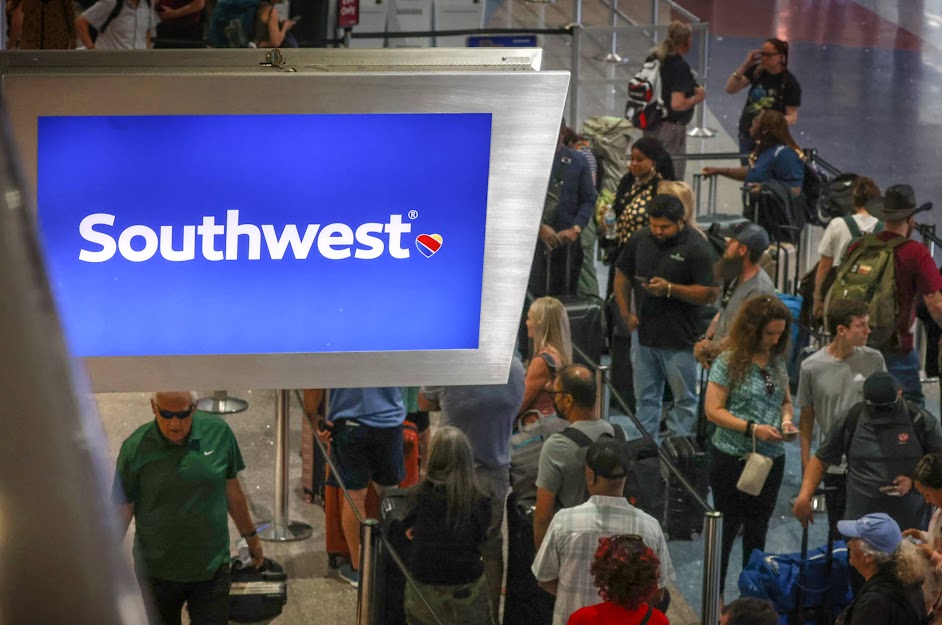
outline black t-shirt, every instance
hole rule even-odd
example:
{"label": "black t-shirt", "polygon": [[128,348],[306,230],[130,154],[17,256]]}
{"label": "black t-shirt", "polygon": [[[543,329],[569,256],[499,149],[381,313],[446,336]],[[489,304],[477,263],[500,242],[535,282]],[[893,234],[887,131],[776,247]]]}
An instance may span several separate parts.
{"label": "black t-shirt", "polygon": [[480,552],[490,521],[490,499],[482,497],[475,501],[470,515],[457,531],[447,523],[447,500],[442,487],[434,487],[427,481],[416,486],[410,497],[410,509],[403,521],[405,527],[415,529],[408,560],[408,568],[417,581],[425,584],[448,585],[468,584],[477,580],[483,573],[483,565]]}
{"label": "black t-shirt", "polygon": [[619,256],[616,266],[631,282],[635,297],[636,313],[640,320],[638,331],[640,344],[649,347],[663,349],[687,349],[693,346],[701,332],[700,327],[704,307],[682,301],[676,298],[658,297],[651,295],[636,282],[634,275],[648,280],[655,277],[660,277],[674,284],[714,286],[713,266],[714,258],[705,238],[691,228],[686,226],[670,244],[659,243],[647,227],[633,234]]}
{"label": "black t-shirt", "polygon": [[686,97],[692,97],[697,86],[690,67],[682,56],[675,54],[668,57],[662,62],[660,72],[662,84],[662,92],[668,112],[665,120],[683,125],[687,125],[692,119],[694,112],[693,108],[684,111],[676,112],[671,108],[672,93],[679,92]]}
{"label": "black t-shirt", "polygon": [[752,65],[746,71],[743,76],[751,83],[747,94],[747,98],[739,124],[739,133],[748,135],[753,120],[760,111],[767,109],[778,111],[784,114],[787,107],[801,107],[801,87],[794,75],[787,69],[775,76],[764,71],[756,75],[757,65]]}

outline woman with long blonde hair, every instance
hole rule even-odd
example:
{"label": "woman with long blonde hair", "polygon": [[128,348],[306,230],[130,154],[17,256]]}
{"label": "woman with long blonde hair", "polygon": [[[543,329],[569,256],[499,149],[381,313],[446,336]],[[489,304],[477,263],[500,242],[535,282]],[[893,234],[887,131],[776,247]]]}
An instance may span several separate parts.
{"label": "woman with long blonde hair", "polygon": [[555,376],[557,370],[572,363],[572,349],[570,324],[566,310],[560,301],[552,297],[542,297],[533,302],[528,312],[526,321],[527,335],[534,342],[530,361],[527,368],[525,394],[518,415],[535,408],[545,415],[554,413],[551,397],[547,391]]}

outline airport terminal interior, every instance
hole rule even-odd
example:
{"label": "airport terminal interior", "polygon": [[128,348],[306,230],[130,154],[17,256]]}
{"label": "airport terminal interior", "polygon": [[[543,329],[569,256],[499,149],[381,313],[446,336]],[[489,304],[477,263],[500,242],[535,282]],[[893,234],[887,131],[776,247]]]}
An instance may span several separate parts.
{"label": "airport terminal interior", "polygon": [[[920,223],[941,224],[942,180],[937,170],[942,142],[942,0],[677,0],[610,0],[617,3],[619,26],[651,24],[653,16],[662,27],[672,20],[690,21],[690,14],[708,26],[697,32],[688,60],[694,69],[708,68],[700,77],[707,94],[702,118],[698,109],[690,128],[702,126],[715,131],[715,137],[688,137],[687,153],[737,153],[737,123],[743,104],[743,94],[727,95],[723,88],[746,54],[771,36],[790,42],[788,69],[802,82],[802,100],[798,120],[791,130],[797,142],[840,171],[871,176],[881,188],[898,183],[912,184],[918,202],[935,202],[936,209],[916,216]],[[279,625],[310,623],[349,624],[357,623],[357,590],[338,578],[326,552],[324,508],[305,501],[301,480],[301,407],[296,393],[290,393],[288,502],[290,521],[311,525],[313,536],[294,542],[265,541],[265,554],[282,564],[288,576],[288,601],[282,613],[269,622]],[[623,116],[626,85],[652,46],[652,35],[641,28],[618,35],[614,51],[608,33],[590,32],[582,39],[577,107],[568,101],[564,113],[577,132],[585,119],[605,115]],[[248,410],[224,416],[238,439],[247,468],[239,475],[256,525],[271,520],[275,509],[276,451],[275,390],[234,388],[227,393],[248,403]],[[521,0],[486,0],[482,26],[520,32],[561,28],[576,21],[574,6],[580,4],[582,24],[602,27],[610,22],[611,6],[607,0],[532,2]],[[677,574],[668,615],[671,623],[686,625],[701,622],[704,544],[701,536],[688,541],[671,540],[668,545]],[[152,417],[149,393],[101,393],[94,396],[111,454],[106,463],[112,466],[124,438]],[[798,445],[787,444],[785,477],[768,535],[767,553],[792,553],[800,547],[801,527],[791,513],[791,501],[802,484]],[[741,195],[737,181],[720,179],[714,206],[708,208],[709,192],[698,195],[701,226],[710,225],[710,212],[737,212]],[[544,50],[543,69],[572,70],[572,43],[570,35],[540,34],[537,41]],[[793,275],[812,266],[823,229],[813,225]],[[737,540],[731,559],[725,601],[736,599],[741,545]],[[689,160],[685,180],[694,185],[694,174],[703,167],[736,165],[733,158]],[[923,377],[929,411],[939,415],[939,378]],[[826,515],[818,512],[810,533],[810,543],[815,547],[826,543]],[[618,406],[608,417],[636,438],[638,431]],[[597,59],[612,50],[625,59],[621,65]],[[133,524],[123,544],[130,559]],[[230,520],[233,554],[239,533]],[[608,267],[595,260],[600,275],[607,275]],[[438,427],[439,414],[432,412],[432,431]],[[200,397],[210,396],[212,389],[196,390]]]}

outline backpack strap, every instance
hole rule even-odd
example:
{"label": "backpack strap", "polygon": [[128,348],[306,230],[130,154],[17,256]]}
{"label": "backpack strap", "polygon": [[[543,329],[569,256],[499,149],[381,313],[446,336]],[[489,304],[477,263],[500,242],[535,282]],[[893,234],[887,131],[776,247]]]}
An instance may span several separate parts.
{"label": "backpack strap", "polygon": [[851,444],[862,414],[867,408],[867,404],[863,401],[850,408],[842,424],[843,438],[843,452],[844,456],[848,456]]}
{"label": "backpack strap", "polygon": [[877,220],[877,221],[873,229],[872,229],[871,233],[875,235],[880,233],[883,232],[884,228],[884,222],[881,220]]}
{"label": "backpack strap", "polygon": [[846,215],[842,217],[851,235],[853,240],[859,239],[863,235],[856,221],[852,215]]}
{"label": "backpack strap", "polygon": [[[104,33],[110,24],[120,13],[123,9],[125,4],[125,0],[116,0],[115,6],[109,14],[107,18],[98,32],[99,36]],[[149,0],[148,1],[148,7],[149,5]]]}
{"label": "backpack strap", "polygon": [[652,615],[653,609],[649,604],[647,610],[645,614],[639,623],[639,625],[646,625],[649,621]]}
{"label": "backpack strap", "polygon": [[558,368],[558,364],[556,360],[552,355],[547,352],[542,352],[537,355],[547,364],[552,374],[555,377]]}
{"label": "backpack strap", "polygon": [[621,443],[626,443],[627,439],[626,435],[622,427],[616,424],[611,424],[614,432],[614,436],[615,440]]}
{"label": "backpack strap", "polygon": [[577,446],[581,448],[590,446],[594,441],[586,434],[571,426],[570,426],[560,432],[560,434],[573,442],[578,445]]}

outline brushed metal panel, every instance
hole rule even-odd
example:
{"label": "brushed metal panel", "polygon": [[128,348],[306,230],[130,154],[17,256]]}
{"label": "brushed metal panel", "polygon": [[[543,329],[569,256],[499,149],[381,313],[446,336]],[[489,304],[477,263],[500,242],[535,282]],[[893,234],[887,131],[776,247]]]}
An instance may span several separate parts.
{"label": "brushed metal panel", "polygon": [[[493,384],[506,380],[569,78],[568,72],[523,72],[346,73],[150,74],[109,73],[87,74],[6,74],[3,79],[4,91],[30,189],[35,194],[37,117],[53,115],[124,115],[490,112],[493,119],[479,349],[467,350],[370,353],[274,354],[223,356],[85,358],[95,392],[155,390],[181,388],[272,388],[439,384]],[[289,292],[282,305],[291,305]],[[386,61],[396,53],[384,51]],[[80,146],[76,146],[76,158],[81,158]]]}

